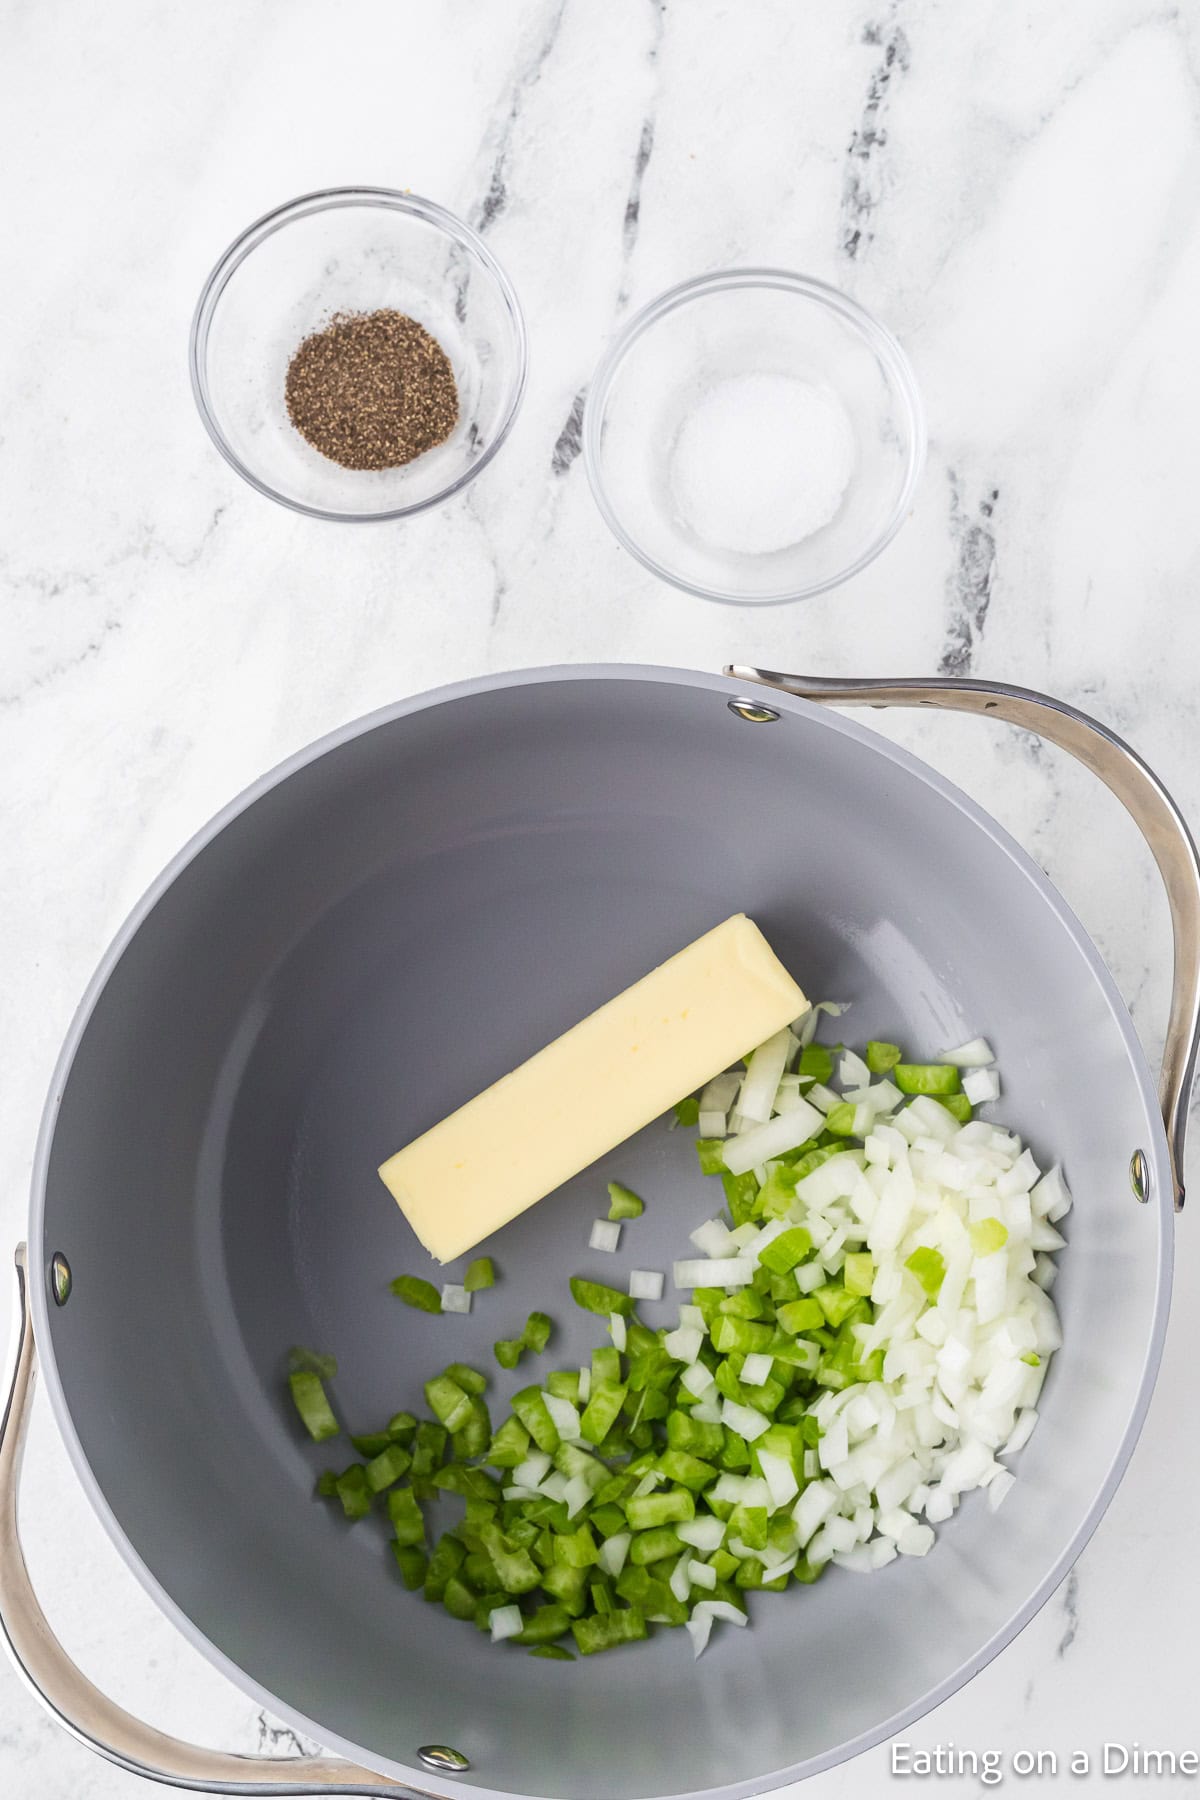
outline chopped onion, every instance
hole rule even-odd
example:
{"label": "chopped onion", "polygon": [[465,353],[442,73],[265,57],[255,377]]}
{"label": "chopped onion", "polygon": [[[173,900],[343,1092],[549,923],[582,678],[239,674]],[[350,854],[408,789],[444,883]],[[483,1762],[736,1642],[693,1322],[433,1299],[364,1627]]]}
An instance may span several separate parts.
{"label": "chopped onion", "polygon": [[568,1518],[572,1518],[586,1506],[591,1498],[593,1490],[590,1482],[582,1474],[568,1478],[563,1498],[567,1507]]}
{"label": "chopped onion", "polygon": [[662,1296],[665,1277],[661,1271],[635,1269],[630,1272],[629,1283],[629,1293],[634,1300],[658,1300]]}
{"label": "chopped onion", "polygon": [[805,1097],[812,1105],[820,1110],[823,1114],[827,1114],[836,1105],[840,1104],[841,1098],[836,1092],[824,1084],[814,1082],[807,1091]]}
{"label": "chopped onion", "polygon": [[676,1524],[675,1531],[683,1543],[705,1554],[711,1554],[720,1548],[726,1533],[726,1524],[714,1515],[702,1515],[689,1521],[682,1521]]}
{"label": "chopped onion", "polygon": [[839,1516],[834,1516],[827,1521],[824,1530],[828,1543],[835,1553],[846,1554],[854,1550],[858,1542],[857,1532],[852,1520]]}
{"label": "chopped onion", "polygon": [[721,1412],[722,1422],[737,1436],[748,1442],[755,1442],[770,1426],[770,1419],[756,1409],[725,1398]]}
{"label": "chopped onion", "polygon": [[721,1620],[740,1627],[747,1626],[748,1620],[746,1612],[727,1601],[717,1600],[699,1602],[693,1612],[703,1612],[715,1620]]}
{"label": "chopped onion", "polygon": [[796,1192],[798,1199],[805,1208],[822,1211],[841,1199],[849,1198],[859,1186],[862,1174],[858,1153],[849,1150],[834,1156],[798,1181]]}
{"label": "chopped onion", "polygon": [[614,1347],[621,1352],[626,1350],[627,1337],[625,1317],[619,1312],[612,1312],[609,1319],[609,1326],[610,1334]]}
{"label": "chopped onion", "polygon": [[621,1573],[627,1559],[632,1537],[629,1531],[615,1533],[603,1541],[598,1551],[598,1563],[602,1570],[615,1580]]}
{"label": "chopped onion", "polygon": [[713,1498],[747,1506],[760,1506],[766,1508],[769,1504],[769,1488],[761,1477],[740,1475],[729,1473],[719,1476],[711,1491]]}
{"label": "chopped onion", "polygon": [[471,1312],[472,1302],[472,1295],[464,1286],[457,1284],[444,1284],[441,1291],[441,1306],[443,1313],[464,1314]]}
{"label": "chopped onion", "polygon": [[552,1459],[549,1455],[536,1449],[522,1462],[512,1469],[512,1479],[514,1484],[536,1489],[552,1468]]}
{"label": "chopped onion", "polygon": [[691,1583],[689,1568],[690,1558],[685,1553],[680,1555],[674,1566],[668,1581],[669,1588],[674,1598],[681,1603],[686,1603],[690,1597]]}
{"label": "chopped onion", "polygon": [[988,1041],[981,1037],[977,1037],[955,1048],[943,1051],[939,1060],[963,1068],[976,1068],[985,1067],[996,1060]]}
{"label": "chopped onion", "polygon": [[779,1114],[796,1110],[802,1105],[806,1104],[806,1097],[801,1094],[796,1078],[785,1076],[775,1096],[774,1111]]}
{"label": "chopped onion", "polygon": [[818,1457],[822,1467],[828,1469],[845,1462],[849,1454],[848,1430],[844,1418],[838,1418],[830,1423],[825,1429],[818,1447]]}
{"label": "chopped onion", "polygon": [[[774,1358],[766,1352],[748,1354],[745,1358],[740,1377],[742,1384],[747,1387],[758,1387],[769,1379],[774,1365]],[[671,1355],[668,1339],[665,1345]],[[694,1357],[685,1360],[696,1360]]]}
{"label": "chopped onion", "polygon": [[880,1506],[886,1508],[899,1506],[910,1500],[913,1492],[920,1481],[921,1466],[914,1456],[909,1455],[889,1469],[885,1475],[881,1476],[876,1485],[876,1497]]}
{"label": "chopped onion", "polygon": [[713,1388],[715,1381],[712,1371],[703,1362],[695,1361],[684,1370],[680,1379],[683,1387],[690,1393],[699,1398]]}
{"label": "chopped onion", "polygon": [[674,1263],[673,1276],[675,1286],[679,1288],[712,1287],[731,1288],[749,1286],[753,1280],[758,1266],[756,1261],[740,1258],[723,1258],[710,1260],[685,1260]]}
{"label": "chopped onion", "polygon": [[743,1174],[798,1147],[823,1129],[823,1117],[807,1100],[789,1111],[725,1141],[723,1152],[726,1168],[734,1175]]}
{"label": "chopped onion", "polygon": [[713,1218],[708,1220],[690,1234],[690,1241],[703,1255],[715,1258],[733,1255],[732,1232],[721,1218]]}
{"label": "chopped onion", "polygon": [[569,1441],[579,1438],[581,1421],[578,1409],[568,1401],[543,1390],[542,1397],[555,1428],[563,1439]]}
{"label": "chopped onion", "polygon": [[1000,1317],[1005,1308],[1008,1281],[1009,1257],[1004,1249],[988,1255],[975,1258],[972,1267],[975,1295],[975,1309],[979,1323],[988,1323]]}
{"label": "chopped onion", "polygon": [[597,1217],[592,1224],[589,1240],[589,1247],[594,1250],[608,1252],[617,1252],[621,1234],[621,1223]]}
{"label": "chopped onion", "polygon": [[835,1553],[831,1559],[838,1565],[856,1573],[868,1574],[874,1571],[875,1565],[870,1551],[865,1548],[856,1548],[852,1551]]}
{"label": "chopped onion", "polygon": [[799,1485],[789,1460],[761,1449],[758,1454],[760,1468],[770,1494],[770,1510],[780,1510],[797,1496]]}
{"label": "chopped onion", "polygon": [[850,1002],[821,1001],[810,1006],[806,1012],[792,1022],[791,1028],[800,1046],[804,1047],[812,1042],[822,1014],[835,1018],[839,1017],[849,1010]]}
{"label": "chopped onion", "polygon": [[990,1510],[994,1511],[998,1509],[1015,1483],[1015,1476],[1007,1470],[1002,1470],[990,1483],[988,1487],[988,1505]]}
{"label": "chopped onion", "polygon": [[1072,1204],[1072,1197],[1062,1176],[1061,1169],[1055,1164],[1031,1190],[1031,1201],[1035,1210],[1054,1224],[1069,1211]]}
{"label": "chopped onion", "polygon": [[[701,1328],[680,1326],[676,1331],[667,1333],[663,1340],[663,1347],[672,1359],[687,1364],[695,1363],[700,1353],[705,1334]],[[747,1379],[743,1370],[743,1380]],[[769,1365],[772,1359],[766,1358]]]}
{"label": "chopped onion", "polygon": [[698,1106],[701,1113],[711,1110],[727,1114],[734,1100],[742,1081],[741,1075],[735,1072],[729,1071],[715,1077],[704,1087],[699,1096]]}
{"label": "chopped onion", "polygon": [[754,1050],[747,1063],[747,1071],[738,1095],[737,1108],[744,1119],[764,1123],[770,1119],[775,1096],[794,1040],[790,1032],[785,1028]]}
{"label": "chopped onion", "polygon": [[962,1079],[962,1090],[973,1105],[987,1104],[997,1099],[1000,1094],[1000,1083],[998,1075],[993,1069],[971,1069]]}
{"label": "chopped onion", "polygon": [[777,1237],[792,1228],[788,1219],[771,1220],[760,1228],[750,1223],[741,1227],[731,1236],[739,1254],[760,1260],[762,1250]]}
{"label": "chopped onion", "polygon": [[1031,1191],[1041,1178],[1041,1174],[1028,1148],[1022,1150],[1016,1161],[1009,1170],[1002,1174],[996,1184],[998,1193],[1005,1195],[1017,1194]]}
{"label": "chopped onion", "polygon": [[1027,1407],[1017,1415],[1016,1423],[1007,1441],[1003,1447],[1001,1454],[1015,1454],[1029,1441],[1039,1416],[1035,1408]]}
{"label": "chopped onion", "polygon": [[519,1606],[514,1604],[500,1606],[493,1609],[489,1616],[489,1622],[492,1642],[498,1642],[517,1636],[524,1628],[524,1621]]}

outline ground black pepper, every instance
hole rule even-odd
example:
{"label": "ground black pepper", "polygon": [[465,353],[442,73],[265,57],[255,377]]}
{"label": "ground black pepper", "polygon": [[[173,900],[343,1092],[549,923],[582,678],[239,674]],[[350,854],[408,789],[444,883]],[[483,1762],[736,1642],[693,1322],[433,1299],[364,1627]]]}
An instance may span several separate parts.
{"label": "ground black pepper", "polygon": [[452,366],[443,348],[421,324],[392,308],[369,313],[335,315],[325,328],[307,337],[293,354],[286,376],[286,403],[290,421],[314,449],[344,468],[377,471],[402,465],[448,439],[458,420],[458,394]]}

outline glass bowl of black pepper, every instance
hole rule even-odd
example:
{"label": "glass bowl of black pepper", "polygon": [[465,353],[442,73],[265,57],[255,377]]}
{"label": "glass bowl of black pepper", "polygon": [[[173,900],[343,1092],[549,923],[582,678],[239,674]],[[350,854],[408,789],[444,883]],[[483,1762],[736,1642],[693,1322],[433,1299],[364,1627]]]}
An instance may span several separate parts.
{"label": "glass bowl of black pepper", "polygon": [[509,435],[524,389],[527,355],[524,319],[510,279],[476,231],[443,208],[411,193],[358,186],[305,195],[257,220],[230,245],[205,283],[191,326],[190,361],[193,390],[203,423],[221,455],[259,492],[308,516],[347,522],[391,520],[424,510],[456,494],[486,466]]}

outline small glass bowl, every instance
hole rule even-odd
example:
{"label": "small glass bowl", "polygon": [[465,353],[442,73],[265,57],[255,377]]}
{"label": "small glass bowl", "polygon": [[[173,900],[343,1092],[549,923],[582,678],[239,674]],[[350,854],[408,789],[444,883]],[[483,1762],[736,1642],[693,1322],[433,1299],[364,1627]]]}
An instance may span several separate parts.
{"label": "small glass bowl", "polygon": [[[349,522],[395,519],[423,510],[456,493],[486,466],[509,434],[523,392],[527,358],[525,325],[517,297],[506,274],[476,232],[435,203],[411,194],[378,188],[330,189],[298,198],[253,223],[225,252],[205,284],[193,320],[190,344],[191,383],[202,420],[219,453],[260,493],[309,516]],[[347,470],[319,454],[291,424],[285,402],[286,367],[299,344],[336,314],[369,312],[391,307],[416,319],[441,343],[453,367],[459,395],[459,421],[449,439],[400,467],[378,471]]]}
{"label": "small glass bowl", "polygon": [[[772,269],[727,270],[685,282],[661,295],[634,317],[608,349],[597,370],[585,408],[583,435],[585,462],[597,506],[623,546],[656,575],[702,598],[730,603],[769,605],[799,600],[831,588],[868,565],[895,535],[910,508],[925,454],[924,415],[914,375],[900,344],[876,319],[839,291],[810,277]],[[685,420],[723,383],[761,374],[806,383],[842,413],[853,442],[851,473],[830,522],[783,548],[755,554],[709,542],[684,515],[673,485],[673,457]],[[760,451],[777,483],[772,444],[763,441]]]}

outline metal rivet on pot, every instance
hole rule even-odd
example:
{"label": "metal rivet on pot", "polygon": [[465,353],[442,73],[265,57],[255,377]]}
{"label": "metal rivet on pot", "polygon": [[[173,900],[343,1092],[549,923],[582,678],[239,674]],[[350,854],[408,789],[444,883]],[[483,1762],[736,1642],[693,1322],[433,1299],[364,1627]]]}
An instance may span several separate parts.
{"label": "metal rivet on pot", "polygon": [[756,723],[775,722],[780,716],[778,711],[747,698],[740,697],[731,699],[727,703],[728,709],[736,716],[747,722]]}
{"label": "metal rivet on pot", "polygon": [[471,1769],[470,1761],[464,1754],[452,1747],[441,1745],[427,1745],[419,1748],[418,1757],[424,1766],[433,1771],[445,1773],[461,1773]]}
{"label": "metal rivet on pot", "polygon": [[1148,1164],[1144,1152],[1139,1148],[1132,1155],[1129,1168],[1130,1184],[1135,1197],[1141,1204],[1146,1204],[1150,1197],[1150,1180]]}
{"label": "metal rivet on pot", "polygon": [[54,1254],[50,1266],[51,1288],[54,1300],[59,1307],[64,1306],[70,1297],[72,1285],[72,1273],[66,1257],[61,1252]]}

